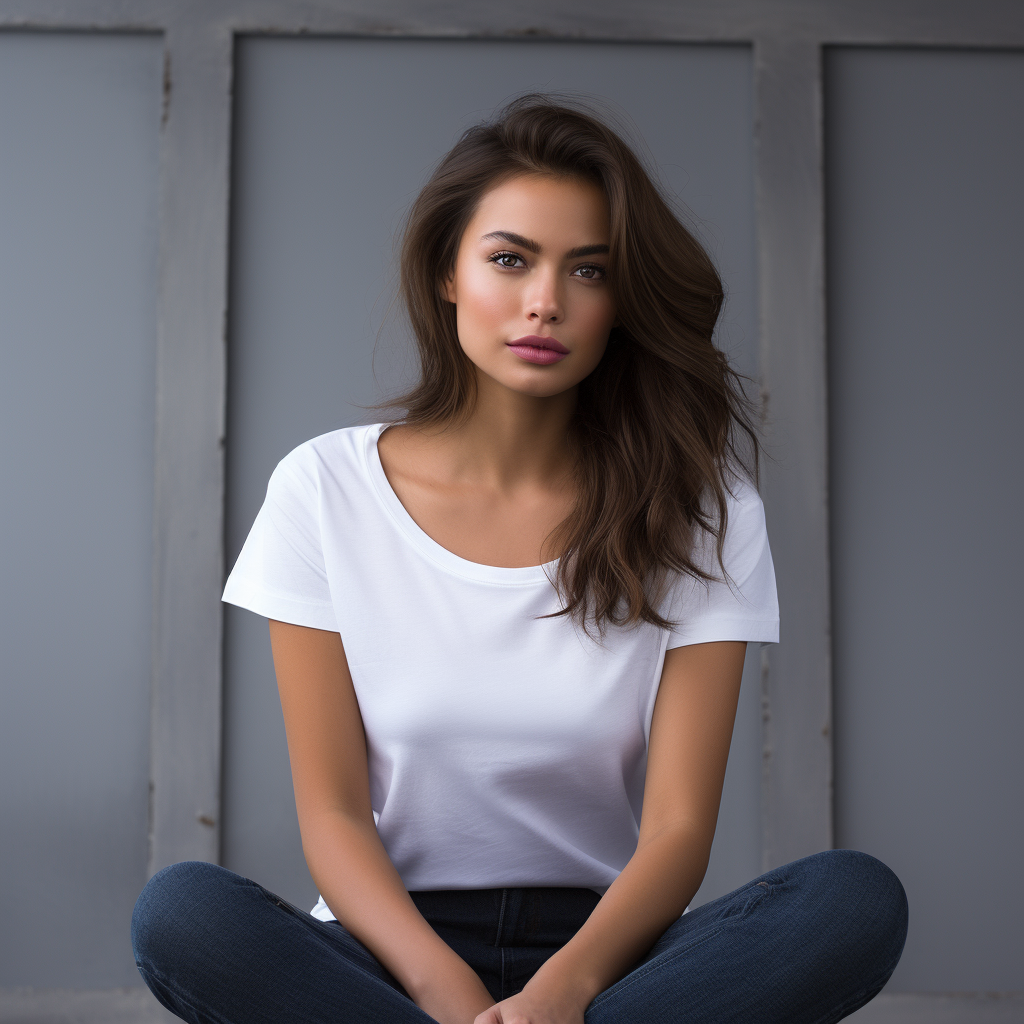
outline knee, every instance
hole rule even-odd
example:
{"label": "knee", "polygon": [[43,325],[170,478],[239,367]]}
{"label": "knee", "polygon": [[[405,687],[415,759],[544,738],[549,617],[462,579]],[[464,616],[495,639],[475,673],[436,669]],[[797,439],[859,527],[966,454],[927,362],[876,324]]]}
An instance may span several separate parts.
{"label": "knee", "polygon": [[897,875],[885,863],[870,855],[856,850],[840,849],[823,852],[808,860],[816,861],[815,870],[819,898],[827,905],[829,912],[844,923],[850,937],[876,950],[878,957],[896,965],[902,952],[907,934],[909,910],[905,890]]}
{"label": "knee", "polygon": [[137,965],[162,970],[192,946],[197,932],[202,930],[203,922],[225,898],[232,887],[245,880],[220,866],[201,861],[187,861],[168,866],[155,874],[144,888],[135,905],[131,926],[132,945]]}

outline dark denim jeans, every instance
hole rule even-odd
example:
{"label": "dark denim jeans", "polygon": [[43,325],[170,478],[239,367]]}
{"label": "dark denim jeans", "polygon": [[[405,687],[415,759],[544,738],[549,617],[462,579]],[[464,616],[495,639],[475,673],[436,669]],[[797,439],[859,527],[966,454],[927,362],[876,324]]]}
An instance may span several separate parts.
{"label": "dark denim jeans", "polygon": [[[769,1024],[830,1024],[852,1013],[879,992],[898,963],[906,936],[908,912],[904,889],[895,874],[878,860],[853,850],[823,852],[785,865],[677,919],[623,978],[598,995],[585,1010],[585,1024],[668,1024],[674,1022]],[[249,880],[220,867],[202,862],[183,862],[156,873],[139,898],[131,925],[137,967],[156,998],[181,1018],[196,1024],[427,1024],[433,1019],[419,1008],[366,947],[337,922],[322,923]],[[496,1002],[520,991],[537,969],[581,927],[601,897],[585,887],[412,891],[414,903],[443,939],[478,973]]]}

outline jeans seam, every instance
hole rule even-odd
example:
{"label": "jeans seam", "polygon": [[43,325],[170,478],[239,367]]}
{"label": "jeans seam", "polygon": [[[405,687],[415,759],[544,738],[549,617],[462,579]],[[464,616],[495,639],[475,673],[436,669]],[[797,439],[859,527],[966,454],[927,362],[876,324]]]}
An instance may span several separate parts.
{"label": "jeans seam", "polygon": [[508,894],[508,888],[502,888],[502,897],[496,931],[496,937],[494,945],[499,946],[501,942],[503,924]]}
{"label": "jeans seam", "polygon": [[274,895],[272,902],[291,916],[299,916],[291,905],[277,897]]}
{"label": "jeans seam", "polygon": [[758,882],[756,888],[763,888],[762,892],[756,894],[756,898],[751,906],[750,900],[745,904],[742,912],[744,916],[770,898],[776,892],[775,887],[765,882]]}
{"label": "jeans seam", "polygon": [[[314,925],[314,935],[317,930],[316,925],[324,930],[323,938],[327,938],[329,934],[328,926],[332,923],[336,923],[343,928],[340,922],[323,922],[310,915],[305,915],[279,897],[257,883],[252,883],[271,905],[280,909],[290,916],[306,923]],[[358,957],[366,963],[374,967],[382,966],[376,958],[357,949],[352,949],[346,945],[344,951]],[[351,937],[359,941],[356,937]]]}

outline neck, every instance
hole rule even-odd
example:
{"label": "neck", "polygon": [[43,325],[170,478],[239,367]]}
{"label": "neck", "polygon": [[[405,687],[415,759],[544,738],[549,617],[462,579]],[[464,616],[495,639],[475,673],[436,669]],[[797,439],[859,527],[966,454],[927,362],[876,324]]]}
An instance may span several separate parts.
{"label": "neck", "polygon": [[429,435],[440,443],[441,453],[452,476],[504,492],[531,485],[554,486],[565,479],[572,469],[567,437],[576,402],[576,388],[553,396],[531,396],[502,387],[488,377],[479,381],[475,405],[470,415],[457,426],[429,431]]}

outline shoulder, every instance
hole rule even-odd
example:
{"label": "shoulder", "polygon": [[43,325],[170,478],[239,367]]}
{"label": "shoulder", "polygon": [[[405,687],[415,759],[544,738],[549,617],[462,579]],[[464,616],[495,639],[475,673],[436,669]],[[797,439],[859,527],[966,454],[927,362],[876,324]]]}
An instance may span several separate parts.
{"label": "shoulder", "polygon": [[731,473],[723,482],[725,486],[727,515],[726,528],[726,538],[734,538],[754,532],[760,535],[765,533],[765,510],[761,496],[752,481],[745,474]]}
{"label": "shoulder", "polygon": [[[746,578],[756,565],[770,558],[764,503],[754,484],[746,475],[731,470],[722,481],[725,493],[726,516],[722,541],[722,555],[725,569],[731,578]],[[721,575],[721,566],[718,561],[715,537],[711,533],[702,530],[696,539],[694,560],[706,571],[717,577]],[[709,497],[707,511],[711,520],[717,522],[719,513],[716,505]]]}
{"label": "shoulder", "polygon": [[[694,554],[694,562],[711,576],[711,580],[699,582],[688,574],[682,574],[669,617],[681,622],[673,631],[668,647],[717,640],[736,640],[778,642],[778,606],[774,570],[766,527],[764,505],[755,485],[745,476],[734,474],[724,483],[726,490],[726,518],[722,548],[722,561],[718,561],[716,540],[710,532],[701,531]],[[718,519],[717,503],[713,503],[712,518]]]}
{"label": "shoulder", "polygon": [[361,471],[363,450],[369,432],[378,428],[377,423],[343,428],[324,433],[308,440],[295,447],[278,462],[271,475],[267,493],[317,490],[325,474],[344,477]]}
{"label": "shoulder", "polygon": [[[725,544],[733,546],[741,543],[753,535],[761,536],[766,533],[764,505],[757,488],[746,474],[730,470],[722,478],[726,517],[724,525]],[[719,510],[715,499],[709,488],[705,493],[702,503],[705,514],[713,524],[720,525]],[[698,541],[701,547],[714,546],[714,538],[708,531],[700,530]]]}

